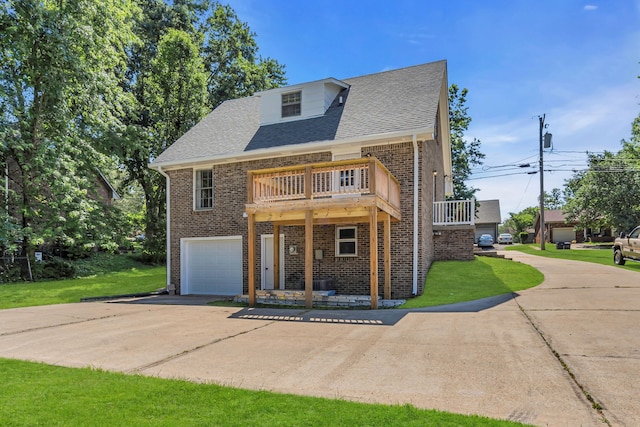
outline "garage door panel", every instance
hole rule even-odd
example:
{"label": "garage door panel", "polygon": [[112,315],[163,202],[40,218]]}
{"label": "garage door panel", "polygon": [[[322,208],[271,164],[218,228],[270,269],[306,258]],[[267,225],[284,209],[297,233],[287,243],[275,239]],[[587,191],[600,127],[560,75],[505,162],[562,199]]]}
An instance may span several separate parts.
{"label": "garage door panel", "polygon": [[242,294],[242,238],[218,238],[195,240],[187,240],[182,243],[184,252],[183,263],[184,270],[182,292],[184,294],[227,295]]}
{"label": "garage door panel", "polygon": [[562,227],[554,227],[552,231],[552,241],[553,243],[569,241],[575,240],[576,236],[575,235],[575,230],[571,227],[572,228]]}

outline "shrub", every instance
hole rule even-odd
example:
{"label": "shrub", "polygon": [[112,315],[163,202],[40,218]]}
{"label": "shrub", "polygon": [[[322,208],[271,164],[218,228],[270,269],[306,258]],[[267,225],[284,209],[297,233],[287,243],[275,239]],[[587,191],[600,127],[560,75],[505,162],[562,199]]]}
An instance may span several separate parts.
{"label": "shrub", "polygon": [[45,261],[32,264],[32,272],[35,280],[50,279],[66,279],[75,277],[76,273],[76,270],[72,264],[60,258],[55,257]]}
{"label": "shrub", "polygon": [[522,232],[518,235],[520,243],[526,243],[528,239],[529,236],[527,232]]}

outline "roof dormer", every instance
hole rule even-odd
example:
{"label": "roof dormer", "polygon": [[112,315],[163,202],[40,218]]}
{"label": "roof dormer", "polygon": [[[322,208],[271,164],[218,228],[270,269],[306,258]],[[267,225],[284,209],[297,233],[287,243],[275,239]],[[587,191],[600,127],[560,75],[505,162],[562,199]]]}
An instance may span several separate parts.
{"label": "roof dormer", "polygon": [[264,125],[312,118],[324,115],[338,94],[350,85],[333,78],[302,84],[289,86],[256,93],[261,98],[260,107],[260,125]]}

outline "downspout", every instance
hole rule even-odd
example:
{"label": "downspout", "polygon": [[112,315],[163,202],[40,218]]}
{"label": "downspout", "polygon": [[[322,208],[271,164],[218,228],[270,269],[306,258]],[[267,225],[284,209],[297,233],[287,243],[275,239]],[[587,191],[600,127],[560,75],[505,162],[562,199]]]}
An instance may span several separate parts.
{"label": "downspout", "polygon": [[419,152],[417,141],[417,136],[414,134],[412,138],[414,159],[414,180],[413,203],[413,290],[412,288],[413,295],[417,295],[418,291],[418,260],[419,250],[418,246],[419,220],[419,211],[418,207],[419,197],[419,156],[418,158]]}
{"label": "downspout", "polygon": [[162,170],[162,166],[158,166],[157,170],[160,174],[164,176],[166,180],[166,247],[166,270],[167,268],[166,286],[167,292],[171,292],[171,249],[170,242],[171,244],[170,235],[170,178],[168,174]]}

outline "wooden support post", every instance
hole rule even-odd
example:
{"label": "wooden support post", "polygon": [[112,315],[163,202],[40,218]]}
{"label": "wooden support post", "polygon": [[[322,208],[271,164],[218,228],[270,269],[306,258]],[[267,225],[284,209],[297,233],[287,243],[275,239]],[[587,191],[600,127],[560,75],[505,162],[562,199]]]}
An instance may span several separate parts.
{"label": "wooden support post", "polygon": [[249,306],[255,306],[256,302],[255,273],[256,264],[255,263],[255,227],[254,214],[250,213],[248,216],[248,243],[247,241],[248,249],[248,288]]}
{"label": "wooden support post", "polygon": [[305,186],[304,191],[305,189],[305,199],[309,200],[312,199],[313,185],[312,186],[313,172],[312,168],[309,164],[305,169],[305,181],[304,179]]}
{"label": "wooden support post", "polygon": [[312,309],[313,304],[313,262],[314,258],[313,249],[313,210],[307,210],[305,217],[305,296],[306,308]]}
{"label": "wooden support post", "polygon": [[373,309],[378,309],[378,225],[377,220],[378,212],[377,207],[370,207],[370,219],[369,223],[370,227],[370,240],[369,244],[370,248],[370,285],[371,307]]}
{"label": "wooden support post", "polygon": [[391,223],[391,218],[389,214],[386,214],[384,218],[384,285],[384,299],[391,299],[391,272],[390,247],[391,233],[390,229]]}
{"label": "wooden support post", "polygon": [[376,183],[376,166],[377,166],[375,158],[370,158],[369,161],[369,190],[370,194],[377,194]]}
{"label": "wooden support post", "polygon": [[254,193],[253,176],[253,172],[249,171],[247,173],[247,202],[248,204],[252,204],[254,200]]}
{"label": "wooden support post", "polygon": [[280,289],[280,226],[277,224],[273,224],[273,232],[274,236],[273,245],[273,273],[274,289]]}

